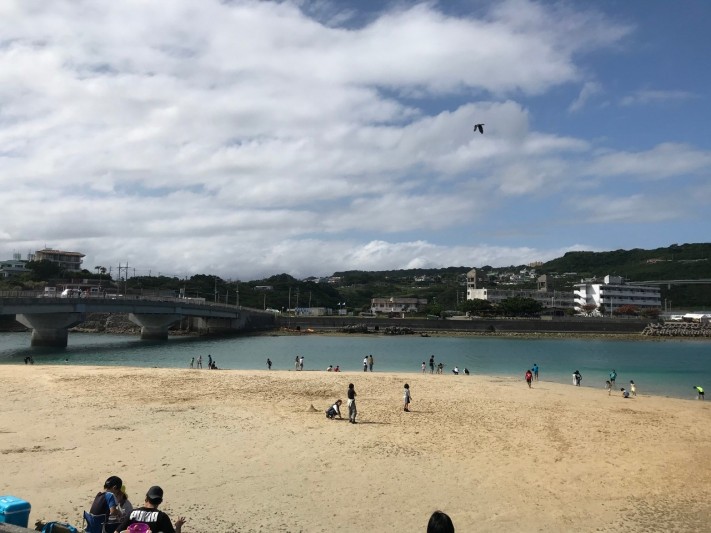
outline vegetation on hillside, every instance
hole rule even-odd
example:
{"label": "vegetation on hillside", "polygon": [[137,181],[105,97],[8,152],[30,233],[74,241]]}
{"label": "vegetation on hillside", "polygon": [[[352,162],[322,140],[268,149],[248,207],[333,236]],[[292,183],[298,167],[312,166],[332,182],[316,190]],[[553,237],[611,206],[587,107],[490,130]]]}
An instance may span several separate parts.
{"label": "vegetation on hillside", "polygon": [[[72,279],[101,280],[103,286],[118,293],[175,295],[264,309],[269,308],[282,311],[299,307],[326,307],[335,310],[343,308],[356,313],[369,310],[372,298],[407,297],[428,299],[427,314],[436,315],[449,310],[467,311],[480,316],[494,312],[488,302],[466,302],[466,273],[472,268],[465,266],[442,268],[377,271],[338,271],[328,278],[299,280],[287,274],[281,274],[262,279],[245,282],[225,280],[217,276],[201,274],[185,278],[158,276],[139,276],[115,281],[102,267],[95,267],[95,273],[85,269],[80,273],[63,271],[47,261],[27,263],[30,273],[0,281],[0,290],[40,290],[45,284],[60,284]],[[619,250],[608,252],[570,252],[561,257],[532,268],[523,265],[495,268],[490,266],[476,267],[485,279],[484,286],[511,288],[536,288],[536,276],[551,274],[555,291],[569,291],[582,279],[601,278],[608,274],[621,276],[630,281],[711,279],[711,244],[679,244],[652,250]],[[662,299],[675,308],[699,309],[711,307],[711,284],[681,285],[661,285]],[[507,314],[533,314],[537,312],[531,302],[513,301],[500,306],[496,312]]]}

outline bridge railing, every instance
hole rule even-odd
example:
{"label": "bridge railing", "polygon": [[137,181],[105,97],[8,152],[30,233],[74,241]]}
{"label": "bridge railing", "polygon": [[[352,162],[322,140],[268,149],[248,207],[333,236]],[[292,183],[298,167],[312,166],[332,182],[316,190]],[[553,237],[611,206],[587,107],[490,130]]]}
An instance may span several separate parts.
{"label": "bridge railing", "polygon": [[93,294],[86,292],[79,296],[61,296],[61,294],[52,294],[41,291],[0,291],[0,299],[33,299],[38,298],[52,300],[65,300],[76,301],[80,300],[103,301],[133,301],[173,303],[180,304],[188,304],[211,307],[248,310],[254,312],[266,312],[261,309],[251,308],[229,304],[222,302],[212,302],[208,301],[203,298],[186,298],[166,296],[159,296],[153,295],[149,296],[128,294],[98,293]]}

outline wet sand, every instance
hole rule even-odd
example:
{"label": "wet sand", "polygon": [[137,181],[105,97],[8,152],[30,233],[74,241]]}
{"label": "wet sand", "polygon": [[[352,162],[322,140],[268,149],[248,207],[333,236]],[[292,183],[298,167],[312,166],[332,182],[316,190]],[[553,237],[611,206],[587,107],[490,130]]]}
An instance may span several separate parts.
{"label": "wet sand", "polygon": [[[440,508],[451,516],[458,531],[704,531],[711,522],[711,403],[645,396],[627,400],[600,390],[539,381],[529,390],[522,379],[428,374],[231,371],[21,365],[0,367],[0,465],[0,493],[15,495],[32,502],[31,520],[62,520],[79,525],[81,515],[110,474],[122,476],[133,504],[140,504],[148,487],[157,483],[165,489],[164,509],[174,518],[187,516],[183,532],[243,532],[424,531],[430,512]],[[348,382],[354,382],[358,396],[359,424],[325,420],[324,410],[338,397],[345,399]],[[413,396],[412,413],[402,412],[402,387],[408,381]]]}

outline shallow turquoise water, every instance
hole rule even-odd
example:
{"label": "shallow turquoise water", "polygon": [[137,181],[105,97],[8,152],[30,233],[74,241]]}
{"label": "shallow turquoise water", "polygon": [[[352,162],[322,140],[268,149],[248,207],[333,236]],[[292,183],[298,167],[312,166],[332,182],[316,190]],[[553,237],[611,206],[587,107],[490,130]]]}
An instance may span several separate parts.
{"label": "shallow turquoise water", "polygon": [[295,355],[305,356],[305,370],[324,370],[329,364],[338,365],[345,371],[362,371],[363,355],[374,354],[374,371],[420,372],[421,363],[434,354],[436,362],[444,362],[446,374],[455,366],[479,374],[523,377],[524,372],[535,363],[540,366],[540,380],[572,384],[572,372],[577,369],[583,376],[583,386],[604,387],[610,369],[616,368],[618,387],[635,380],[639,394],[652,394],[694,399],[693,384],[711,388],[711,343],[700,341],[630,341],[587,339],[522,339],[477,337],[361,336],[323,336],[319,335],[212,338],[176,337],[160,343],[144,342],[133,336],[70,333],[69,346],[63,350],[30,348],[30,335],[26,333],[0,333],[0,364],[22,364],[26,355],[32,355],[36,364],[59,364],[68,359],[68,364],[187,368],[190,358],[203,355],[204,366],[210,353],[221,369],[265,369],[267,356],[273,361],[273,370],[293,370]]}

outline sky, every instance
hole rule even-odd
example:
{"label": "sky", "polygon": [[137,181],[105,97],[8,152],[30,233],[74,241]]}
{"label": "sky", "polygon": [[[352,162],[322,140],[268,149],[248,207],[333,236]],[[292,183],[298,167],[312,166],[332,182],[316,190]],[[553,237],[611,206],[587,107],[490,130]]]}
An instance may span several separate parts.
{"label": "sky", "polygon": [[[521,265],[561,257],[565,252],[664,247],[674,243],[707,242],[711,223],[711,90],[711,3],[705,0],[560,2],[454,0],[437,2],[316,0],[257,1],[247,0],[3,0],[0,13],[0,260],[47,247],[84,253],[84,268],[129,266],[130,275],[217,275],[228,280],[254,280],[285,272],[296,277],[329,275],[337,271]],[[484,123],[484,134],[472,131],[474,123]]]}

